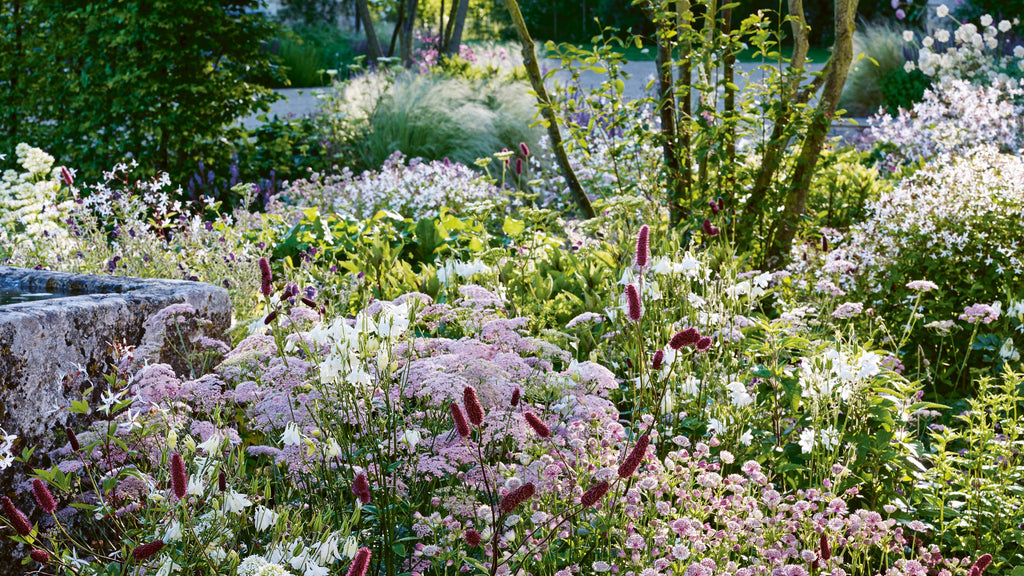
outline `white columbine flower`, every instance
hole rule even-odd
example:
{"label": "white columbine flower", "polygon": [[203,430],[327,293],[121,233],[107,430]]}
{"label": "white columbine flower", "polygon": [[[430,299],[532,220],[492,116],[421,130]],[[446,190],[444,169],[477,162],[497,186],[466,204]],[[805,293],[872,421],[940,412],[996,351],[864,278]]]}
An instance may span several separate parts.
{"label": "white columbine flower", "polygon": [[1015,348],[1012,338],[1007,338],[1004,342],[1000,350],[1000,355],[1004,360],[1017,361],[1020,359],[1020,354]]}
{"label": "white columbine flower", "polygon": [[213,454],[219,451],[222,442],[222,438],[219,432],[214,432],[209,436],[207,440],[197,447],[203,449],[206,454]]}
{"label": "white columbine flower", "polygon": [[297,425],[293,422],[289,422],[286,426],[282,438],[283,443],[287,446],[300,444],[302,440],[302,435]]}
{"label": "white columbine flower", "polygon": [[748,428],[740,437],[739,439],[742,444],[746,446],[750,446],[753,440],[752,431]]}
{"label": "white columbine flower", "polygon": [[420,433],[416,430],[406,430],[399,439],[399,442],[407,445],[411,449],[415,449],[421,439]]}
{"label": "white columbine flower", "polygon": [[272,527],[276,524],[278,518],[278,514],[272,510],[263,506],[257,506],[254,515],[254,521],[257,531],[261,532]]}
{"label": "white columbine flower", "polygon": [[244,511],[244,509],[252,504],[245,494],[230,491],[225,494],[224,505],[224,513],[240,513]]}

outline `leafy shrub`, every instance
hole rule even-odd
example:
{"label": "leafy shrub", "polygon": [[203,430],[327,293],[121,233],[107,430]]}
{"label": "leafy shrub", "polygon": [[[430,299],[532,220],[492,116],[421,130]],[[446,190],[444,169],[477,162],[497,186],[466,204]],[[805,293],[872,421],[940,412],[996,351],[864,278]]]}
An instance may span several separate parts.
{"label": "leafy shrub", "polygon": [[347,76],[349,66],[355,62],[355,52],[353,48],[353,39],[342,33],[336,28],[327,24],[322,23],[318,25],[305,26],[291,30],[270,44],[271,52],[276,55],[284,77],[284,82],[273,82],[273,78],[269,79],[272,86],[284,86],[296,88],[327,86],[336,78]]}
{"label": "leafy shrub", "polygon": [[474,81],[436,75],[419,75],[375,73],[339,85],[323,107],[329,141],[341,148],[341,157],[349,156],[353,170],[378,169],[395,151],[429,161],[446,159],[470,166],[478,159],[487,158],[503,149],[515,150],[522,141],[532,148],[538,140],[537,129],[530,127],[534,117],[534,103],[524,84]]}
{"label": "leafy shrub", "polygon": [[235,120],[267,106],[275,98],[269,90],[251,83],[251,79],[269,72],[270,58],[262,49],[262,41],[273,34],[273,28],[256,9],[260,3],[254,0],[211,0],[185,3],[127,1],[104,4],[30,1],[0,5],[0,28],[11,31],[0,36],[0,148],[9,149],[19,142],[35,142],[65,161],[73,156],[84,176],[97,179],[103,170],[129,156],[139,161],[150,176],[160,171],[172,172],[176,181],[184,180],[201,160],[208,165],[227,165],[232,153],[230,144],[243,132]]}

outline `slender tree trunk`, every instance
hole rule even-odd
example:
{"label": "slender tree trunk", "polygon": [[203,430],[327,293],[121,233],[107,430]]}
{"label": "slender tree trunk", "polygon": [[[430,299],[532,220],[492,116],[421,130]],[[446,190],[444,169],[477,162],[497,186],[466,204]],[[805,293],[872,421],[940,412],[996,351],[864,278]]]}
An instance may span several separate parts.
{"label": "slender tree trunk", "polygon": [[368,0],[356,0],[356,8],[358,17],[362,22],[366,35],[368,46],[368,57],[371,64],[376,65],[377,61],[382,55],[381,49],[372,20],[368,4]]}
{"label": "slender tree trunk", "polygon": [[656,39],[657,43],[657,53],[656,62],[658,74],[659,96],[658,106],[661,122],[661,130],[663,157],[668,176],[670,221],[676,223],[683,220],[684,207],[688,208],[687,190],[682,180],[682,170],[677,130],[678,122],[676,115],[676,100],[673,76],[673,60],[672,55],[674,43],[671,39],[674,35],[672,28],[672,21],[658,12],[661,8],[648,0],[643,6],[645,14],[657,27]]}
{"label": "slender tree trunk", "polygon": [[835,26],[836,36],[831,59],[832,65],[827,76],[819,103],[816,109],[806,138],[797,160],[784,210],[764,264],[771,268],[782,266],[787,260],[800,220],[804,214],[811,180],[839,101],[853,57],[853,37],[858,0],[835,0]]}
{"label": "slender tree trunk", "polygon": [[569,162],[561,137],[556,116],[543,82],[543,78],[536,58],[534,42],[530,36],[516,0],[504,0],[511,17],[521,44],[525,68],[536,96],[546,125],[553,150],[562,173],[568,185],[572,197],[585,218],[593,218],[596,214],[590,202]]}
{"label": "slender tree trunk", "polygon": [[[692,120],[692,62],[691,57],[692,45],[688,41],[681,49],[684,53],[680,55],[680,59],[683,63],[680,67],[679,73],[680,83],[679,88],[684,92],[678,99],[680,103],[682,120],[678,125],[682,128],[678,129],[683,163],[680,179],[679,201],[681,208],[670,222],[674,225],[679,225],[688,218],[693,204],[692,161],[692,138],[690,129]],[[677,20],[677,29],[681,30],[683,26],[689,26],[690,11],[691,5],[689,0],[678,0],[676,4]]]}
{"label": "slender tree trunk", "polygon": [[415,21],[417,12],[418,0],[405,0],[405,16],[402,27],[401,44],[401,59],[405,67],[411,67],[413,61],[412,57],[414,40],[413,35],[415,27]]}
{"label": "slender tree trunk", "polygon": [[447,40],[445,51],[449,56],[458,54],[460,49],[465,23],[468,13],[468,8],[469,0],[453,0],[453,12],[457,5],[457,11],[454,18],[449,24],[452,28],[451,33]]}
{"label": "slender tree trunk", "polygon": [[794,104],[805,103],[819,85],[817,80],[804,92],[803,103],[797,94],[806,63],[806,56],[809,45],[808,35],[810,31],[805,19],[802,0],[789,0],[789,11],[794,40],[794,48],[790,64],[793,75],[780,96],[780,106],[773,123],[772,133],[763,155],[761,166],[744,210],[745,217],[753,216],[760,212],[782,160],[783,155],[791,140],[790,125]]}
{"label": "slender tree trunk", "polygon": [[[731,5],[723,10],[723,33],[726,37],[727,46],[723,63],[723,78],[725,83],[724,104],[724,118],[735,118],[735,98],[736,94],[735,79],[735,68],[736,56],[731,47],[732,19],[733,11]],[[733,181],[736,151],[736,125],[732,124],[730,128],[726,145],[726,156],[728,164],[729,179]]]}
{"label": "slender tree trunk", "polygon": [[395,52],[396,44],[400,35],[404,22],[405,9],[406,5],[405,0],[402,0],[399,5],[399,10],[389,45],[388,56],[389,58],[394,56]]}

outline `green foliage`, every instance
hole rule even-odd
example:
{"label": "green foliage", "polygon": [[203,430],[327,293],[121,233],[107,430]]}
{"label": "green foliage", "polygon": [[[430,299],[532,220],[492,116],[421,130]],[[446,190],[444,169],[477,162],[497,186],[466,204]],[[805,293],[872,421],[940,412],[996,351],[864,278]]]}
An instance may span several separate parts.
{"label": "green foliage", "polygon": [[274,30],[258,11],[258,0],[207,0],[191,2],[121,0],[101,3],[72,0],[47,1],[27,0],[2,3],[0,15],[0,43],[0,148],[12,149],[14,144],[25,141],[44,146],[61,159],[74,158],[82,173],[97,177],[101,171],[129,157],[139,160],[146,170],[165,170],[180,180],[202,160],[209,164],[225,163],[231,155],[230,144],[243,132],[235,120],[256,110],[265,109],[274,96],[268,90],[250,83],[251,78],[269,73],[270,61],[261,44]]}
{"label": "green foliage", "polygon": [[273,78],[268,79],[270,85],[277,87],[281,86],[300,88],[330,85],[335,78],[347,75],[348,67],[354,64],[356,55],[353,46],[353,39],[333,26],[322,24],[292,29],[269,44],[270,49],[278,58],[278,62],[285,78],[275,83]]}
{"label": "green foliage", "polygon": [[925,91],[931,84],[931,79],[918,69],[908,72],[902,68],[891,71],[879,80],[886,113],[893,115],[897,114],[899,109],[911,109],[915,103],[922,101]]}
{"label": "green foliage", "polygon": [[238,165],[243,179],[250,178],[255,180],[268,179],[279,181],[292,181],[307,176],[308,171],[322,171],[331,167],[332,161],[328,151],[321,143],[321,135],[314,119],[307,118],[277,119],[263,124],[250,132],[244,142],[238,148]]}
{"label": "green foliage", "polygon": [[571,0],[524,0],[519,3],[521,11],[532,36],[538,39],[560,42],[590,42],[592,37],[602,35],[602,26],[610,26],[625,31],[631,28],[633,33],[649,33],[654,29],[644,16],[639,6],[625,0],[597,0],[590,3]]}
{"label": "green foliage", "polygon": [[813,235],[822,227],[844,229],[864,219],[866,202],[876,200],[881,194],[892,189],[890,181],[882,178],[872,162],[870,153],[847,148],[824,151],[819,161],[819,168],[815,175],[807,202],[805,230]]}
{"label": "green foliage", "polygon": [[968,400],[966,410],[952,417],[947,425],[936,426],[929,436],[931,449],[923,454],[917,468],[911,469],[913,479],[907,494],[908,513],[934,526],[935,537],[945,554],[978,556],[985,553],[992,554],[997,567],[1007,569],[1024,565],[1024,441],[1021,413],[1024,408],[1024,376],[1010,373],[996,382],[984,377],[978,381],[977,396]]}

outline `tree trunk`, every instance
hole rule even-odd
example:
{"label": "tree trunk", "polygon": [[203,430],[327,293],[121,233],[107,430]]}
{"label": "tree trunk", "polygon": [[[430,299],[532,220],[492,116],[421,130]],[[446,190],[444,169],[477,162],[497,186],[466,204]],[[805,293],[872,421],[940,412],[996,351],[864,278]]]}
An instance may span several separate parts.
{"label": "tree trunk", "polygon": [[[806,56],[809,45],[808,35],[810,31],[805,19],[802,0],[789,0],[789,11],[794,40],[794,47],[789,69],[796,71],[780,96],[780,106],[773,123],[773,130],[763,155],[761,166],[743,212],[746,219],[759,213],[781,163],[782,157],[792,138],[792,133],[788,134],[794,105],[806,102],[820,84],[820,76],[803,94],[803,98],[796,96],[806,63]],[[744,237],[748,237],[753,227],[746,227]]]}
{"label": "tree trunk", "polygon": [[[449,22],[451,29],[451,33],[447,38],[447,42],[445,46],[445,53],[450,56],[459,54],[463,33],[468,12],[468,0],[453,0],[453,7],[454,19]],[[455,11],[457,5],[457,13]]]}
{"label": "tree trunk", "polygon": [[[681,48],[686,54],[679,54],[683,63],[679,71],[680,84],[679,89],[684,91],[681,97],[677,98],[681,108],[682,122],[678,123],[678,128],[683,163],[679,182],[678,201],[680,205],[679,211],[672,215],[671,224],[676,226],[688,219],[693,202],[692,193],[692,140],[690,130],[692,118],[692,67],[690,57],[692,50],[692,45],[688,42]],[[691,5],[689,0],[677,0],[676,4],[677,22],[677,29],[688,24],[689,13]]]}
{"label": "tree trunk", "polygon": [[563,176],[566,180],[572,197],[585,218],[594,218],[596,214],[590,202],[569,162],[558,127],[557,118],[543,82],[543,78],[535,54],[535,48],[516,0],[504,0],[511,17],[521,44],[525,68],[538,101],[548,132],[552,147]]}
{"label": "tree trunk", "polygon": [[650,0],[643,5],[644,14],[657,26],[656,38],[657,44],[656,64],[658,73],[659,99],[658,106],[661,122],[661,131],[663,156],[668,178],[670,219],[674,223],[682,222],[684,210],[688,209],[687,187],[683,183],[677,130],[676,99],[673,78],[673,63],[672,54],[674,43],[671,39],[674,35],[671,20],[658,14],[659,7]]}
{"label": "tree trunk", "polygon": [[372,65],[376,65],[377,61],[382,55],[381,49],[372,20],[368,4],[368,0],[356,0],[356,8],[358,17],[361,21],[365,30],[368,46],[368,57],[369,61]]}
{"label": "tree trunk", "polygon": [[396,44],[397,42],[404,24],[404,19],[406,4],[405,0],[400,2],[396,21],[391,38],[387,55],[390,58],[394,56]]}
{"label": "tree trunk", "polygon": [[411,67],[413,62],[412,56],[414,40],[413,36],[417,11],[418,0],[405,0],[405,16],[402,27],[401,44],[401,59],[405,67]]}
{"label": "tree trunk", "polygon": [[816,109],[806,138],[797,160],[784,210],[765,261],[768,268],[778,268],[786,263],[800,220],[804,214],[811,180],[839,101],[853,57],[853,37],[858,0],[835,0],[835,25],[836,35],[831,62],[819,103]]}

